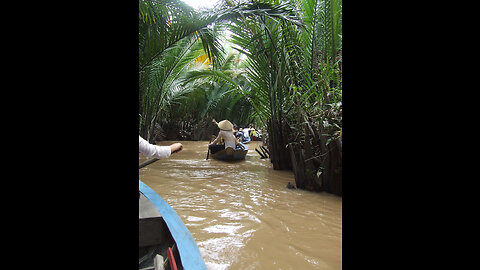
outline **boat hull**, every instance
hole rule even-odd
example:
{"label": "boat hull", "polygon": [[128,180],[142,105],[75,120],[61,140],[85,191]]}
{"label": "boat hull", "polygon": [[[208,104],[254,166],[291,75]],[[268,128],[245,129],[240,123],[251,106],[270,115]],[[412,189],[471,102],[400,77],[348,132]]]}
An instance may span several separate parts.
{"label": "boat hull", "polygon": [[249,138],[244,138],[242,141],[243,144],[247,144],[250,143],[251,139],[251,137],[247,137]]}
{"label": "boat hull", "polygon": [[178,269],[197,269],[206,270],[205,264],[201,256],[195,241],[184,224],[172,208],[157,194],[148,186],[139,180],[139,190],[140,194],[139,199],[139,269],[153,267],[159,263],[163,263],[168,257],[167,270],[171,260],[175,262]]}
{"label": "boat hull", "polygon": [[244,160],[246,155],[248,152],[248,147],[247,147],[241,143],[240,144],[242,149],[238,149],[234,150],[230,147],[226,148],[214,153],[210,153],[210,156],[214,159],[225,161],[231,161]]}

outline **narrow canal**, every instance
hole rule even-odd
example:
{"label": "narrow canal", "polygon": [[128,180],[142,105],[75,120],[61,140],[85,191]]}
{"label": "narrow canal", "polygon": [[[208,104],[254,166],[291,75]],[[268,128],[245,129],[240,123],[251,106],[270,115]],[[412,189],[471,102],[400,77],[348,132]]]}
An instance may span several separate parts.
{"label": "narrow canal", "polygon": [[[292,171],[274,171],[269,159],[261,159],[255,150],[261,142],[248,143],[249,151],[244,161],[230,163],[211,159],[206,160],[208,141],[182,141],[184,150],[139,170],[139,178],[153,189],[175,210],[195,239],[208,269],[214,270],[221,269],[237,270],[254,269],[342,269],[342,198],[335,195],[287,189],[287,182],[295,183]],[[172,141],[162,141],[157,145],[171,145]],[[147,159],[139,153],[139,164]]]}

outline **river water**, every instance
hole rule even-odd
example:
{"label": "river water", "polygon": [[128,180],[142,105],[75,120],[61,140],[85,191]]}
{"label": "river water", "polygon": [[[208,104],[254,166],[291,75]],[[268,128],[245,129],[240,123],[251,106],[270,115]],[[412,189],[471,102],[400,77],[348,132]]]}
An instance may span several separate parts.
{"label": "river water", "polygon": [[[292,171],[275,171],[269,159],[261,159],[255,150],[261,142],[252,142],[248,144],[249,150],[245,160],[236,162],[227,162],[210,159],[206,160],[208,141],[182,141],[184,149],[167,159],[162,159],[139,170],[139,178],[154,190],[176,211],[196,241],[207,268],[213,270],[227,269],[231,270],[260,269],[342,269],[342,198],[328,193],[318,193],[286,188],[288,182],[295,183]],[[147,159],[139,153],[139,164]],[[164,141],[156,145],[169,145],[174,142]]]}

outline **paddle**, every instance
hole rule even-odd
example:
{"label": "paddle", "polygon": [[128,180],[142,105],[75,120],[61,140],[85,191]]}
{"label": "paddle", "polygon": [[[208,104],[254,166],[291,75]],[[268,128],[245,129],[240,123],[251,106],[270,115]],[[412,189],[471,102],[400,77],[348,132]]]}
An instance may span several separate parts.
{"label": "paddle", "polygon": [[158,158],[154,158],[149,160],[148,160],[144,162],[139,165],[139,169],[140,169],[146,166],[159,160]]}
{"label": "paddle", "polygon": [[[216,137],[215,135],[212,135],[208,144],[210,144]],[[209,158],[210,149],[208,146],[206,160],[210,159]],[[218,126],[218,124],[215,119],[212,119],[212,123],[217,126]]]}
{"label": "paddle", "polygon": [[207,153],[206,160],[210,159],[209,158],[210,148],[209,150],[209,145],[215,137],[216,136],[212,135],[209,142],[207,146],[208,148],[207,149]]}

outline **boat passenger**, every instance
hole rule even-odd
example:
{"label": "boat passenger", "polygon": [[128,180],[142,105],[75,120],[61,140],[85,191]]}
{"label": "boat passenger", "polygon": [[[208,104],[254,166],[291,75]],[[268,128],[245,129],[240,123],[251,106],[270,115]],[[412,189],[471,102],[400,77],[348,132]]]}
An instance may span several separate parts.
{"label": "boat passenger", "polygon": [[249,133],[250,129],[248,128],[244,128],[242,129],[244,140],[248,140],[246,141],[250,140],[250,135]]}
{"label": "boat passenger", "polygon": [[[214,141],[209,144],[209,148],[212,154],[224,149],[230,147],[234,150],[237,143],[238,145],[238,141],[235,137],[233,133],[233,125],[230,121],[226,120],[223,120],[218,123],[213,118],[213,122],[220,128],[218,135]],[[222,138],[224,140],[224,144],[216,144],[220,142]]]}
{"label": "boat passenger", "polygon": [[243,142],[243,132],[239,131],[238,127],[235,123],[234,128],[234,135],[237,139],[237,140],[241,142],[242,140]]}

